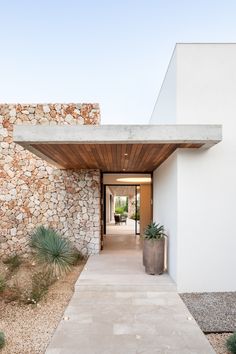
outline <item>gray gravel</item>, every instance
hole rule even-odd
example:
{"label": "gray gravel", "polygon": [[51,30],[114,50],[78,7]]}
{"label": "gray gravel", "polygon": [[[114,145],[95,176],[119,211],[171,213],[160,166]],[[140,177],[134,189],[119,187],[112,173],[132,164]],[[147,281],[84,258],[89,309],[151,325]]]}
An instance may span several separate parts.
{"label": "gray gravel", "polygon": [[199,325],[203,332],[232,332],[236,331],[236,292],[216,292],[214,293],[189,293],[179,294],[193,316]]}

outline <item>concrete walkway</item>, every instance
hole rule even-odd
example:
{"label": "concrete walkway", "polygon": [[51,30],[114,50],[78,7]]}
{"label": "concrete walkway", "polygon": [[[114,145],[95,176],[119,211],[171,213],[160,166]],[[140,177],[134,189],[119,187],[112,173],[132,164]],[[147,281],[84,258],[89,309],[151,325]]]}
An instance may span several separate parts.
{"label": "concrete walkway", "polygon": [[174,284],[167,274],[159,276],[150,276],[145,274],[142,264],[142,255],[138,239],[133,236],[118,235],[106,237],[105,250],[99,255],[90,257],[75,286],[75,292],[71,300],[46,352],[48,354],[158,354],[210,354],[215,353],[205,337],[178,295]]}

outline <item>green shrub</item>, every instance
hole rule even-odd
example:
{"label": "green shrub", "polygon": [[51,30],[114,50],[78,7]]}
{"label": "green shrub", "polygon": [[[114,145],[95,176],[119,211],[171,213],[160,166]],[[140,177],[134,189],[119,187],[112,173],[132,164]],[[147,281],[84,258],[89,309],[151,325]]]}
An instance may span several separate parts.
{"label": "green shrub", "polygon": [[4,259],[4,264],[7,264],[10,271],[12,272],[17,269],[20,265],[21,264],[21,260],[19,256],[20,255],[15,255],[8,257],[5,261]]}
{"label": "green shrub", "polygon": [[2,349],[5,345],[5,337],[4,333],[0,331],[0,349]]}
{"label": "green shrub", "polygon": [[4,277],[0,275],[0,293],[1,293],[5,290],[6,286],[6,282]]}
{"label": "green shrub", "polygon": [[120,215],[124,214],[125,210],[125,207],[116,207],[115,210],[116,215],[117,214],[122,214]]}
{"label": "green shrub", "polygon": [[232,353],[232,354],[236,354],[236,332],[233,334],[227,339],[226,344],[228,351]]}
{"label": "green shrub", "polygon": [[46,294],[48,291],[50,285],[55,281],[55,277],[53,275],[51,271],[42,271],[34,274],[32,278],[32,287],[29,293],[26,292],[25,296],[25,300],[24,302],[28,304],[35,304],[39,302]]}
{"label": "green shrub", "polygon": [[70,270],[72,264],[74,264],[76,257],[74,249],[69,241],[62,237],[62,236],[52,229],[41,226],[37,228],[31,239],[31,246],[35,251],[38,258],[42,263],[50,267],[53,271],[55,275],[57,275]]}

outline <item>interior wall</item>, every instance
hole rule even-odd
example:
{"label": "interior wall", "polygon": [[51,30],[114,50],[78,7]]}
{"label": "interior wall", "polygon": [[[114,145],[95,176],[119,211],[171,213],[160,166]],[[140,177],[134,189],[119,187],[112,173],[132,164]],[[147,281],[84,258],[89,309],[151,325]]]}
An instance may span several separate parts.
{"label": "interior wall", "polygon": [[177,239],[177,153],[173,153],[158,169],[156,169],[153,174],[153,221],[164,225],[168,237],[167,260],[167,265],[168,271],[173,280],[177,283],[177,246],[178,248]]}
{"label": "interior wall", "polygon": [[112,194],[108,186],[106,188],[106,221],[108,224],[111,220],[111,215],[112,209],[111,211],[112,206],[110,202],[110,195],[112,195]]}
{"label": "interior wall", "polygon": [[148,185],[140,185],[140,234],[142,235],[146,226],[152,221],[152,206],[151,202],[152,198],[151,192],[152,193],[151,185],[150,184]]}
{"label": "interior wall", "polygon": [[130,218],[134,215],[136,211],[135,198],[135,188],[134,186],[134,191],[133,195],[129,194],[128,199],[128,217]]}
{"label": "interior wall", "polygon": [[110,195],[110,220],[111,222],[114,218],[115,208],[114,201],[114,197],[111,193]]}

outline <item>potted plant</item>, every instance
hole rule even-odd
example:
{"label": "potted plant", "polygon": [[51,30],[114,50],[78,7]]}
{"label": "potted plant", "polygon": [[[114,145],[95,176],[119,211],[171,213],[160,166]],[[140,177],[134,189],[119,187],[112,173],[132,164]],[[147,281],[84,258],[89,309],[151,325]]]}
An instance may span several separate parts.
{"label": "potted plant", "polygon": [[165,233],[164,226],[154,222],[149,224],[144,230],[143,259],[143,265],[144,263],[146,273],[151,275],[163,273],[164,269],[164,263],[165,241]]}

